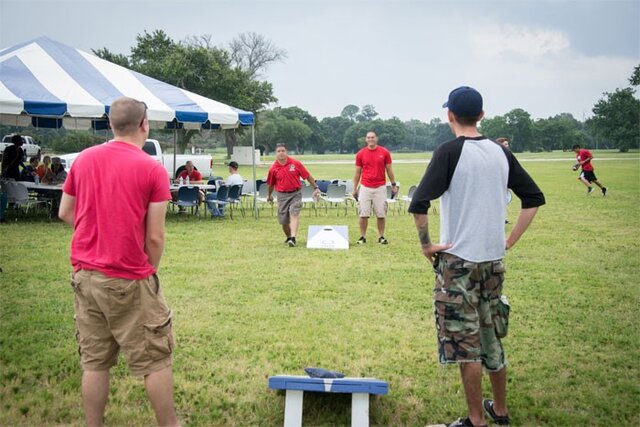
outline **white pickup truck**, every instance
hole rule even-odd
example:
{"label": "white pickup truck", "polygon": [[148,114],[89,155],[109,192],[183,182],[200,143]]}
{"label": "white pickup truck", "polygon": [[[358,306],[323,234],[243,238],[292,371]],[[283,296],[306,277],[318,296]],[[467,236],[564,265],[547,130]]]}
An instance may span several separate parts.
{"label": "white pickup truck", "polygon": [[[212,172],[212,157],[208,155],[176,154],[176,161],[177,166],[176,175],[182,172],[187,161],[192,161],[195,167],[202,175],[205,179],[211,176]],[[143,148],[144,151],[159,162],[163,164],[170,176],[173,174],[173,166],[174,154],[163,154],[162,149],[158,141],[154,139],[147,139]],[[78,152],[59,156],[66,170],[69,170],[73,162],[79,154]]]}
{"label": "white pickup truck", "polygon": [[[30,136],[22,135],[23,140],[24,142],[22,146],[25,156],[24,161],[28,160],[29,157],[36,156],[40,156],[41,152],[41,148],[35,143],[34,139]],[[1,158],[5,148],[10,145],[12,145],[12,140],[13,134],[5,135],[0,143],[0,158]]]}

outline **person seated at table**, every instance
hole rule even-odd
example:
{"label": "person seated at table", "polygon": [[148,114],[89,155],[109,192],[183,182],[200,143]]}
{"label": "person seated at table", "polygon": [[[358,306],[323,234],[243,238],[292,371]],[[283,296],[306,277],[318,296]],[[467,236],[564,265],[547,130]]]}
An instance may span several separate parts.
{"label": "person seated at table", "polygon": [[187,161],[185,165],[185,169],[181,172],[175,182],[178,183],[181,177],[186,184],[187,176],[189,179],[189,184],[203,184],[203,179],[201,173],[195,169],[192,161]]}
{"label": "person seated at table", "polygon": [[[65,181],[67,177],[67,173],[62,164],[60,158],[54,157],[52,160],[52,165],[50,173],[46,173],[43,178],[42,184],[61,186]],[[48,200],[51,204],[51,213],[53,217],[57,217],[57,214],[62,194],[62,191],[58,190],[37,189],[38,199],[43,200]]]}
{"label": "person seated at table", "polygon": [[51,175],[51,160],[50,156],[44,156],[42,161],[44,162],[38,166],[37,169],[37,173],[41,182],[44,180],[45,176]]}
{"label": "person seated at table", "polygon": [[[189,179],[189,184],[204,184],[201,173],[195,169],[192,161],[187,161],[185,165],[185,169],[180,173],[175,181],[176,183],[180,183],[180,178],[182,178],[184,184],[186,185],[187,176]],[[198,193],[198,199],[200,203],[204,201],[204,192],[200,189]],[[177,201],[178,191],[174,189],[171,193],[173,201]],[[179,211],[184,211],[184,207],[180,207]]]}
{"label": "person seated at table", "polygon": [[67,176],[67,172],[65,171],[64,167],[61,163],[60,158],[52,158],[52,164],[51,173],[49,177],[45,176],[45,179],[43,181],[44,184],[59,185],[63,184],[65,181]]}
{"label": "person seated at table", "polygon": [[232,161],[227,164],[230,174],[224,182],[224,184],[228,186],[239,185],[243,185],[244,181],[243,177],[238,173],[239,166],[237,162]]}
{"label": "person seated at table", "polygon": [[39,162],[39,157],[34,156],[29,159],[29,164],[22,169],[20,176],[20,181],[35,182],[35,177],[39,175],[37,175],[37,169]]}

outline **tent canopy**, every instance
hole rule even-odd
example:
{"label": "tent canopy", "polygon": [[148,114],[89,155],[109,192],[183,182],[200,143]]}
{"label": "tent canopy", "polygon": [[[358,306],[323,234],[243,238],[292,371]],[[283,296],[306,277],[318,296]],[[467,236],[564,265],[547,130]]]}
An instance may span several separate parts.
{"label": "tent canopy", "polygon": [[254,115],[149,77],[45,37],[0,50],[0,123],[21,126],[32,125],[42,127],[62,127],[77,129],[97,129],[103,126],[111,103],[124,95],[147,103],[148,117],[153,127],[184,128],[231,128],[254,125]]}

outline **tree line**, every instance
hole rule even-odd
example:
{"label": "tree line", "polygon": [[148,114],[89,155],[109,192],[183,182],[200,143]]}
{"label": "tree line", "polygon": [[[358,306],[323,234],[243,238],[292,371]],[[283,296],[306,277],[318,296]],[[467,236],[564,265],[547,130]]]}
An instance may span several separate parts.
{"label": "tree line", "polygon": [[[115,54],[105,47],[93,50],[99,57],[157,79],[247,111],[256,113],[256,143],[263,152],[272,152],[277,143],[287,143],[290,148],[299,153],[353,153],[363,146],[365,133],[371,129],[378,134],[380,143],[395,151],[432,151],[441,143],[454,138],[447,123],[436,117],[427,122],[415,119],[403,121],[396,117],[381,119],[373,105],[358,106],[351,104],[344,107],[340,115],[319,120],[309,112],[296,106],[267,108],[277,101],[272,85],[262,77],[269,66],[286,58],[287,54],[261,35],[254,33],[243,33],[223,46],[213,46],[210,36],[191,37],[183,41],[175,41],[161,29],[150,33],[146,31],[138,35],[129,55]],[[488,138],[507,137],[514,152],[534,151],[566,150],[577,144],[593,148],[613,148],[624,151],[640,148],[640,101],[636,96],[640,80],[640,64],[634,70],[627,87],[604,93],[602,98],[592,108],[593,116],[585,121],[580,121],[567,112],[543,119],[533,119],[525,109],[516,108],[503,115],[484,118],[479,125],[481,130]],[[33,134],[42,136],[58,153],[95,144],[96,137],[90,134],[38,130]],[[250,132],[240,129],[223,131],[228,156],[236,144],[251,145]],[[180,129],[178,133],[178,150],[183,153],[194,137],[201,138],[201,131]],[[161,131],[153,131],[162,139]]]}

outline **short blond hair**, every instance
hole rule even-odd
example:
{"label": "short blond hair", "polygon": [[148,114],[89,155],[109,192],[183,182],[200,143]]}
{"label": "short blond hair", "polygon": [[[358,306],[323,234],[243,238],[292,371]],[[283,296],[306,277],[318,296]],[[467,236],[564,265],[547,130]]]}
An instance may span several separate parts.
{"label": "short blond hair", "polygon": [[140,101],[127,97],[123,97],[116,100],[111,104],[109,112],[109,123],[115,135],[133,135],[137,130],[146,116],[146,104]]}

